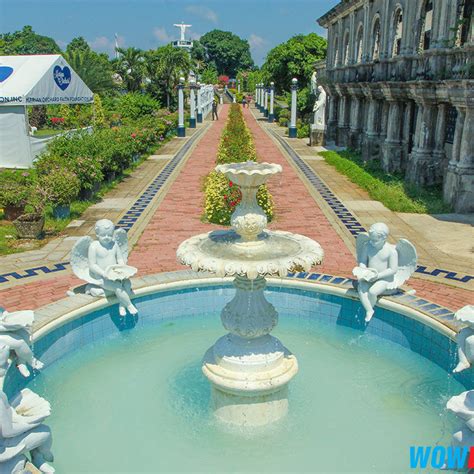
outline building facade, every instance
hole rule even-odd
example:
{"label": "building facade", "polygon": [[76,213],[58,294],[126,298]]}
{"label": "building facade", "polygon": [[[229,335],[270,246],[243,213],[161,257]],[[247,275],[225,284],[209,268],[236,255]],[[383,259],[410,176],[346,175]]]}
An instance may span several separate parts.
{"label": "building facade", "polygon": [[343,0],[318,20],[319,24],[328,29],[328,50],[325,72],[320,71],[320,81],[328,94],[326,141],[360,150],[365,160],[378,159],[386,172],[402,172],[408,182],[422,186],[442,184],[445,201],[452,205],[456,212],[474,212],[474,73],[473,0]]}

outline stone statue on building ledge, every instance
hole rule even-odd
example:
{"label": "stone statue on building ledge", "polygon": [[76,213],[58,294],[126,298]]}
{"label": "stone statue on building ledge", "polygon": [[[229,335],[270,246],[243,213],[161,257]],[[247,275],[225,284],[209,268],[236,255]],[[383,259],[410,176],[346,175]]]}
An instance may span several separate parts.
{"label": "stone statue on building ledge", "polygon": [[458,345],[458,354],[459,362],[452,372],[457,373],[463,371],[471,367],[474,361],[474,305],[466,305],[455,313],[455,319],[468,325],[464,328],[456,335],[456,341]]}
{"label": "stone statue on building ledge", "polygon": [[313,107],[313,111],[314,115],[313,124],[311,124],[310,141],[310,146],[324,145],[325,142],[324,137],[326,121],[325,119],[326,101],[327,95],[322,86],[318,86],[317,79],[317,72],[314,71],[311,78],[311,93],[317,97]]}
{"label": "stone statue on building ledge", "polygon": [[127,265],[128,251],[128,240],[126,231],[122,229],[115,229],[114,224],[109,220],[103,219],[96,222],[95,229],[97,238],[95,242],[90,236],[81,237],[74,246],[71,253],[71,264],[73,271],[78,277],[87,282],[86,293],[95,296],[105,296],[109,294],[115,294],[119,302],[119,312],[121,316],[126,316],[127,309],[131,315],[137,314],[138,310],[131,301],[132,292],[130,279],[138,270],[134,267]]}
{"label": "stone statue on building ledge", "polygon": [[0,389],[3,389],[3,381],[9,365],[10,361],[15,364],[22,376],[27,377],[30,375],[29,366],[39,371],[43,366],[42,362],[35,358],[30,347],[31,338],[30,332],[34,319],[34,312],[29,310],[12,312],[4,311],[0,311]]}
{"label": "stone statue on building ledge", "polygon": [[357,280],[355,284],[362,304],[366,312],[365,322],[369,322],[374,314],[374,309],[378,296],[393,294],[412,274],[415,270],[417,265],[417,256],[416,249],[408,240],[400,239],[396,246],[386,242],[390,231],[385,223],[376,223],[369,228],[369,233],[362,233],[358,235],[356,241],[357,261],[358,265],[353,269],[353,273]]}

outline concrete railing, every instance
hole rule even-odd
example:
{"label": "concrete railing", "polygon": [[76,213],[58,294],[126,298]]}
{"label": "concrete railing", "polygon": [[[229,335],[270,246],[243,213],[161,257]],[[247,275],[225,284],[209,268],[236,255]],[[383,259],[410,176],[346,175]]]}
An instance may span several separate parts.
{"label": "concrete railing", "polygon": [[214,85],[201,85],[199,92],[201,94],[201,98],[202,116],[204,120],[212,109],[212,105],[214,98]]}

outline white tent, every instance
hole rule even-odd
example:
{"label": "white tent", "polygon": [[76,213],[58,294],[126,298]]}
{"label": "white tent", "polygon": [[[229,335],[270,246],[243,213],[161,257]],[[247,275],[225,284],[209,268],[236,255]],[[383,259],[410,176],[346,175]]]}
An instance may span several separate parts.
{"label": "white tent", "polygon": [[29,135],[29,126],[27,121],[26,106],[32,105],[93,103],[93,93],[60,55],[26,55],[24,56],[0,56],[0,168],[27,168],[31,166],[34,158],[44,147],[48,140],[38,139]]}

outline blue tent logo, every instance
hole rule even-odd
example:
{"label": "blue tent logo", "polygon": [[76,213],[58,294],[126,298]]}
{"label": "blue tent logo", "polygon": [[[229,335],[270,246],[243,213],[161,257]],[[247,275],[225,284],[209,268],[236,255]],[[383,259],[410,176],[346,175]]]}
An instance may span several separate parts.
{"label": "blue tent logo", "polygon": [[54,80],[60,89],[64,91],[70,84],[71,82],[71,72],[70,68],[66,66],[63,68],[59,67],[61,66],[56,65],[53,70],[53,76]]}
{"label": "blue tent logo", "polygon": [[8,66],[0,66],[0,83],[6,80],[13,72],[13,68]]}

